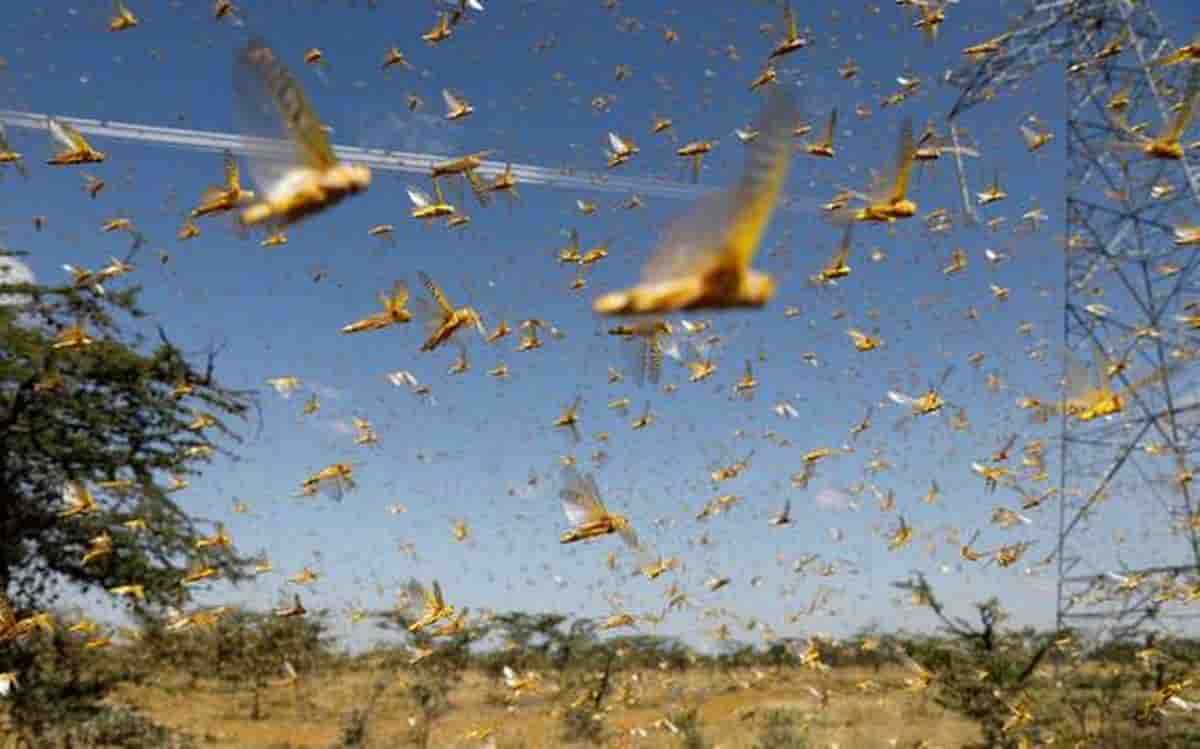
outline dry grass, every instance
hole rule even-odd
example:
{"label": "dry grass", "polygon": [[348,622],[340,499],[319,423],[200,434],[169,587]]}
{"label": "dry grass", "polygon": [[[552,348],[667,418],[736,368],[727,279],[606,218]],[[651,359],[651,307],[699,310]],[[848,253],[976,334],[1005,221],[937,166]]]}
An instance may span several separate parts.
{"label": "dry grass", "polygon": [[[974,726],[936,706],[923,695],[897,689],[904,675],[898,668],[875,673],[847,667],[823,675],[791,668],[772,673],[699,671],[676,674],[657,672],[621,673],[615,677],[602,722],[608,746],[672,747],[680,740],[652,724],[687,707],[697,707],[702,732],[713,745],[731,749],[751,746],[767,711],[785,709],[808,723],[810,746],[887,747],[894,738],[903,747],[923,738],[941,747],[956,747],[979,737]],[[193,736],[205,747],[329,747],[336,744],[347,716],[363,704],[383,672],[367,667],[330,674],[307,674],[298,685],[271,688],[262,694],[262,720],[251,720],[252,693],[207,681],[190,688],[185,677],[161,677],[153,686],[123,686],[115,695],[116,702],[135,707],[150,719]],[[473,729],[493,728],[499,747],[562,747],[560,709],[570,700],[549,687],[540,694],[522,696],[506,706],[506,691],[498,682],[479,672],[468,672],[450,695],[452,709],[432,727],[430,747],[476,746],[463,738]],[[370,746],[402,746],[420,712],[408,693],[410,675],[403,673],[390,679],[369,724]],[[829,706],[822,710],[805,685],[819,687],[833,693]],[[854,684],[870,676],[886,688],[875,694],[862,694]],[[632,734],[637,727],[646,730],[645,737]]]}

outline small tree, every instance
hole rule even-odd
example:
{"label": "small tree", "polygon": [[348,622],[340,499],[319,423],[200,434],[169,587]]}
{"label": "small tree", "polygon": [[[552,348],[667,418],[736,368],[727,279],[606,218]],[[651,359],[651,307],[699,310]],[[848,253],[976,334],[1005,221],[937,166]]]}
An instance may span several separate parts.
{"label": "small tree", "polygon": [[[250,393],[226,388],[214,378],[215,351],[209,351],[204,367],[195,368],[159,327],[154,344],[135,330],[146,315],[137,302],[139,288],[97,290],[108,277],[103,270],[72,285],[0,284],[0,498],[0,596],[13,601],[18,619],[49,610],[62,593],[126,587],[128,605],[135,609],[187,602],[189,590],[180,584],[185,571],[201,562],[218,568],[225,580],[243,580],[242,559],[227,544],[200,552],[195,543],[205,534],[173,498],[173,491],[217,453],[229,454],[223,443],[238,441],[225,419],[245,417],[254,402]],[[17,670],[23,684],[34,682],[35,658],[30,648],[20,647],[0,651],[0,671]],[[12,715],[19,725],[35,717],[40,696],[18,690],[12,701]],[[106,536],[111,547],[104,553],[84,555],[97,548],[96,538]]]}
{"label": "small tree", "polygon": [[908,592],[936,615],[952,640],[931,639],[920,646],[920,652],[913,654],[919,665],[933,674],[932,684],[936,701],[944,707],[965,716],[980,726],[984,740],[978,747],[1015,747],[1031,716],[1022,704],[1022,690],[1028,686],[1036,670],[1054,646],[1055,633],[1033,637],[1032,648],[1025,647],[1028,641],[1023,638],[1005,638],[999,629],[1006,617],[997,600],[993,598],[975,605],[979,621],[976,625],[963,618],[950,616],[923,575],[918,572],[913,579],[896,583],[896,587]]}
{"label": "small tree", "polygon": [[802,732],[802,728],[797,726],[795,716],[789,711],[778,709],[773,709],[766,714],[763,726],[753,749],[807,749],[809,743]]}
{"label": "small tree", "polygon": [[310,612],[302,617],[282,618],[271,614],[238,609],[224,616],[210,629],[199,629],[192,632],[194,651],[203,659],[192,664],[192,668],[213,669],[212,676],[252,691],[250,718],[257,721],[266,717],[262,704],[262,693],[274,684],[282,684],[285,680],[284,663],[290,663],[300,676],[295,686],[303,685],[303,674],[315,671],[327,662],[332,642],[324,612]]}
{"label": "small tree", "polygon": [[496,615],[491,622],[505,642],[503,663],[497,663],[497,674],[500,666],[509,665],[518,670],[549,667],[554,657],[561,651],[568,636],[559,627],[568,620],[566,616],[560,614],[513,611]]}
{"label": "small tree", "polygon": [[412,633],[409,628],[415,619],[407,611],[393,610],[379,614],[379,626],[384,629],[402,632],[407,639],[412,651],[425,654],[406,667],[402,656],[392,655],[387,669],[394,674],[405,668],[409,676],[408,693],[421,715],[421,720],[414,725],[408,737],[409,744],[421,747],[429,747],[434,724],[454,708],[449,695],[461,681],[464,673],[471,664],[471,646],[488,636],[491,625],[481,622],[468,624],[449,636],[439,636],[425,628]]}

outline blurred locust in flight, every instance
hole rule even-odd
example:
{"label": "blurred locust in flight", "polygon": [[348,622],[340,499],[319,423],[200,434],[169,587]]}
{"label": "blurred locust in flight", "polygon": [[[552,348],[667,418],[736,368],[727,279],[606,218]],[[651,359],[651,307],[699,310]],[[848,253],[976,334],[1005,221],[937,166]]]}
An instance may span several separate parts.
{"label": "blurred locust in flight", "polygon": [[600,497],[600,493],[592,475],[581,476],[572,464],[563,469],[564,484],[560,494],[563,511],[574,527],[562,534],[560,542],[564,544],[596,538],[616,532],[629,547],[636,550],[639,546],[636,534],[625,516],[607,511]]}
{"label": "blurred locust in flight", "polygon": [[453,121],[467,117],[473,113],[474,109],[465,97],[456,94],[447,89],[443,89],[442,94],[446,109],[445,119]]}
{"label": "blurred locust in flight", "polygon": [[411,321],[412,316],[406,306],[410,296],[410,292],[406,283],[398,280],[393,286],[391,293],[380,293],[378,299],[384,310],[349,324],[341,328],[341,332],[347,334],[379,330],[395,325]]}
{"label": "blurred locust in flight", "polygon": [[795,15],[789,3],[785,3],[784,10],[785,37],[777,43],[767,58],[772,60],[789,54],[805,47],[808,43],[808,39],[799,32]]}
{"label": "blurred locust in flight", "polygon": [[134,27],[139,24],[139,20],[134,13],[127,8],[120,0],[114,0],[114,8],[115,16],[110,20],[108,28],[112,32],[120,32]]}
{"label": "blurred locust in flight", "polygon": [[52,117],[46,122],[52,139],[60,145],[62,149],[46,162],[51,165],[73,165],[103,162],[106,158],[106,154],[93,148],[83,136],[73,127]]}
{"label": "blurred locust in flight", "polygon": [[676,150],[676,154],[681,157],[692,159],[692,183],[698,182],[703,159],[704,155],[711,152],[712,148],[716,145],[715,141],[698,140],[690,142]]}
{"label": "blurred locust in flight", "polygon": [[1183,64],[1187,63],[1200,64],[1200,34],[1193,41],[1156,60],[1155,64],[1159,66],[1169,66]]}
{"label": "blurred locust in flight", "polygon": [[1111,383],[1112,377],[1124,369],[1126,364],[1112,362],[1106,357],[1098,344],[1093,343],[1093,368],[1091,372],[1068,352],[1067,394],[1062,407],[1068,416],[1086,422],[1124,412],[1127,398],[1146,386],[1162,381],[1170,374],[1170,369],[1158,369],[1130,385],[1121,392],[1114,390]]}
{"label": "blurred locust in flight", "polygon": [[494,151],[489,149],[452,159],[435,163],[431,169],[431,176],[434,180],[436,186],[439,178],[444,176],[459,175],[466,179],[479,203],[484,206],[488,205],[491,190],[478,174],[477,170],[484,164],[483,159]]}
{"label": "blurred locust in flight", "polygon": [[353,466],[348,463],[335,463],[325,468],[304,480],[302,485],[301,496],[312,496],[322,491],[337,501],[341,501],[345,492],[356,488],[356,484],[353,478]]}
{"label": "blurred locust in flight", "polygon": [[438,580],[433,581],[431,589],[426,589],[413,578],[407,585],[405,592],[408,603],[406,608],[411,610],[423,604],[423,611],[408,627],[409,632],[418,632],[435,623],[449,619],[455,613],[455,606],[446,603]]}
{"label": "blurred locust in flight", "polygon": [[226,18],[233,18],[236,25],[241,25],[236,16],[239,12],[239,8],[230,0],[215,0],[213,7],[213,15],[216,20],[220,20]]}
{"label": "blurred locust in flight", "polygon": [[385,56],[385,59],[381,68],[385,70],[398,64],[405,69],[412,69],[412,65],[407,60],[403,52],[397,47],[391,46]]}
{"label": "blurred locust in flight", "polygon": [[1181,160],[1185,150],[1181,140],[1193,118],[1197,99],[1200,99],[1200,64],[1193,66],[1185,93],[1180,103],[1174,120],[1165,131],[1155,138],[1151,138],[1134,129],[1126,120],[1123,112],[1116,112],[1113,116],[1114,122],[1121,131],[1136,142],[1121,142],[1113,143],[1112,148],[1119,150],[1133,150],[1151,158],[1170,160]]}
{"label": "blurred locust in flight", "polygon": [[433,299],[436,306],[432,306],[423,300],[423,311],[426,317],[427,325],[431,330],[430,337],[421,345],[421,351],[431,351],[447,341],[460,329],[467,325],[474,325],[482,338],[487,338],[487,333],[479,313],[472,307],[454,308],[440,287],[426,274],[420,271],[419,278]]}
{"label": "blurred locust in flight", "polygon": [[946,368],[937,384],[931,385],[927,392],[920,396],[914,397],[895,391],[890,391],[886,394],[890,400],[900,405],[910,406],[911,410],[909,416],[899,422],[896,427],[903,426],[908,418],[933,414],[942,410],[947,403],[939,392],[953,371],[953,366]]}
{"label": "blurred locust in flight", "polygon": [[927,45],[931,44],[937,40],[940,28],[945,19],[945,0],[911,0],[905,4],[918,8],[920,17],[913,23],[913,27],[922,30],[925,35],[925,40]]}
{"label": "blurred locust in flight", "polygon": [[821,139],[815,142],[806,144],[804,149],[809,155],[827,158],[833,158],[835,154],[834,146],[834,142],[837,119],[837,111],[836,106],[831,112],[826,128],[823,132]]}
{"label": "blurred locust in flight", "polygon": [[224,155],[224,163],[225,185],[211,187],[203,194],[200,204],[190,214],[193,219],[212,214],[233,210],[241,204],[254,199],[256,193],[242,188],[238,164],[232,153],[227,150]]}
{"label": "blurred locust in flight", "polygon": [[1022,124],[1020,127],[1020,131],[1029,151],[1034,152],[1048,144],[1054,139],[1054,133],[1040,128],[1036,129],[1032,126],[1038,126],[1040,122],[1036,116],[1030,115],[1030,125]]}
{"label": "blurred locust in flight", "polygon": [[[515,202],[521,198],[517,190],[518,181],[513,172],[512,163],[508,162],[503,172],[496,175],[492,182],[483,186],[483,191],[489,194],[498,192],[504,195],[508,203],[510,211]],[[471,183],[474,189],[475,183],[473,179]],[[478,198],[480,193],[477,189],[476,194]]]}
{"label": "blurred locust in flight", "polygon": [[371,181],[371,170],[364,165],[344,164],[338,161],[324,128],[300,87],[272,49],[258,39],[248,43],[237,56],[235,67],[235,90],[248,124],[256,129],[277,132],[282,127],[293,144],[291,151],[277,144],[266,146],[267,152],[250,162],[262,198],[241,212],[241,223],[247,226],[268,223],[280,229],[336,204],[348,196],[367,189]]}
{"label": "blurred locust in flight", "polygon": [[953,145],[960,132],[957,128],[952,133],[952,137],[948,139],[943,136],[939,135],[932,123],[928,123],[917,141],[912,156],[913,160],[922,167],[937,161],[944,155],[949,154],[977,158],[981,155],[976,149],[960,145]]}
{"label": "blurred locust in flight", "polygon": [[1007,192],[1000,186],[999,169],[995,169],[993,184],[984,191],[976,193],[976,195],[979,205],[986,205],[1003,200],[1008,196]]}
{"label": "blurred locust in flight", "polygon": [[608,134],[608,139],[611,150],[606,152],[607,166],[610,169],[625,163],[641,150],[632,141],[625,139],[610,131]]}
{"label": "blurred locust in flight", "polygon": [[494,152],[488,149],[452,159],[436,163],[431,167],[431,177],[436,178],[456,174],[461,174],[475,170],[482,166],[485,157]]}
{"label": "blurred locust in flight", "polygon": [[833,213],[836,220],[868,221],[890,223],[898,219],[914,217],[917,211],[917,204],[907,197],[916,152],[911,119],[906,119],[902,125],[895,164],[890,186],[887,179],[877,182],[877,189],[869,195],[855,192],[851,194],[868,204],[855,210],[839,209]]}
{"label": "blurred locust in flight", "polygon": [[838,279],[844,278],[850,275],[852,270],[848,263],[852,247],[852,240],[853,224],[847,224],[841,243],[837,250],[825,267],[811,278],[812,282],[817,286],[836,285]]}
{"label": "blurred locust in flight", "polygon": [[0,123],[0,164],[5,164],[10,163],[14,164],[23,177],[28,178],[28,173],[24,165],[22,154],[14,150],[8,141],[6,131],[2,123]]}
{"label": "blurred locust in flight", "polygon": [[749,268],[786,183],[791,157],[791,127],[797,119],[793,103],[786,93],[776,92],[769,101],[759,128],[761,135],[749,149],[748,162],[739,183],[731,189],[703,198],[691,212],[672,224],[659,248],[644,270],[642,284],[627,290],[606,294],[595,301],[594,310],[601,314],[647,314],[699,308],[758,307],[767,303],[775,293],[775,280],[768,274]]}
{"label": "blurred locust in flight", "polygon": [[611,335],[617,335],[629,340],[636,339],[636,346],[630,349],[631,368],[636,384],[642,387],[647,381],[657,385],[661,376],[664,354],[678,359],[679,353],[677,343],[671,339],[675,332],[670,323],[663,320],[651,319],[628,325],[619,325],[607,331]]}
{"label": "blurred locust in flight", "polygon": [[456,207],[445,201],[439,181],[435,177],[434,181],[435,197],[432,198],[422,190],[413,186],[407,187],[407,193],[414,206],[410,213],[412,218],[420,220],[428,220],[446,217],[452,217],[456,212]]}
{"label": "blurred locust in flight", "polygon": [[579,428],[578,411],[582,401],[582,396],[577,396],[570,406],[565,409],[562,413],[553,423],[554,428],[566,428],[570,430],[573,443],[577,445],[581,439]]}

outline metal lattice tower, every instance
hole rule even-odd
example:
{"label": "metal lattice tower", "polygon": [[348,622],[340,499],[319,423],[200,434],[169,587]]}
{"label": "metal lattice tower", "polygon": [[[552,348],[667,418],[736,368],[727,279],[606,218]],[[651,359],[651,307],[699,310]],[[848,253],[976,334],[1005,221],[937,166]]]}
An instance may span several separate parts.
{"label": "metal lattice tower", "polygon": [[1200,61],[1163,64],[1177,48],[1144,0],[1059,0],[1030,3],[1028,10],[991,51],[945,77],[962,92],[949,117],[951,134],[963,113],[1026,81],[1048,61],[1063,66],[1066,81],[1065,288],[1064,323],[1066,382],[1077,384],[1084,370],[1101,385],[1097,371],[1104,370],[1120,403],[1107,402],[1113,413],[1063,413],[1061,429],[1056,626],[1063,627],[1089,622],[1117,635],[1182,614],[1179,603],[1200,593],[1200,501],[1190,480],[1200,451],[1200,367],[1191,363],[1200,356],[1200,297],[1200,242],[1188,243],[1175,233],[1179,226],[1200,224],[1200,141],[1190,144],[1184,131],[1182,159],[1155,158],[1141,151],[1147,141],[1168,132],[1180,108],[1200,82]]}

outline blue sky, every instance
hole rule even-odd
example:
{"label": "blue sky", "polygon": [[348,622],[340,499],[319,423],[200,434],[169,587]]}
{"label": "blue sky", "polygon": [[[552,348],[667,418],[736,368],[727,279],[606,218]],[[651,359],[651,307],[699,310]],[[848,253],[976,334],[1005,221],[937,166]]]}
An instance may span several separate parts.
{"label": "blue sky", "polygon": [[[217,461],[183,496],[183,505],[204,518],[225,521],[243,551],[266,550],[278,571],[234,592],[217,585],[200,598],[271,605],[292,588],[283,579],[308,564],[322,576],[305,598],[310,608],[387,607],[407,578],[440,579],[450,601],[462,606],[610,614],[605,595],[619,592],[632,612],[658,612],[673,578],[700,604],[760,617],[782,634],[847,633],[873,621],[888,629],[929,627],[930,614],[896,602],[890,582],[925,569],[956,610],[996,593],[1022,623],[1053,623],[1053,568],[1023,572],[1052,551],[1058,510],[1052,501],[1035,512],[1031,528],[1004,531],[988,523],[992,508],[1021,501],[1011,490],[988,495],[969,463],[985,458],[1012,432],[1048,440],[1052,481],[1057,487],[1057,421],[1034,427],[1014,404],[1021,395],[1053,396],[1061,345],[1064,107],[1061,71],[1045,69],[1019,91],[973,111],[962,122],[983,155],[967,161],[971,191],[985,189],[997,167],[1010,197],[981,214],[1009,219],[998,232],[961,228],[937,237],[916,222],[856,230],[852,277],[821,291],[805,283],[830,257],[841,233],[813,209],[843,186],[868,187],[870,170],[889,168],[901,119],[942,122],[957,93],[937,81],[963,47],[1002,32],[1016,6],[966,1],[949,9],[940,40],[927,47],[902,8],[851,3],[799,14],[814,43],[780,62],[780,80],[795,89],[818,130],[832,107],[838,107],[837,159],[795,156],[788,192],[795,209],[777,214],[758,261],[780,280],[779,295],[765,310],[706,315],[725,340],[712,381],[690,385],[683,367],[669,366],[662,381],[680,383],[677,393],[606,382],[607,366],[623,367],[627,354],[589,309],[596,294],[633,283],[665,222],[688,207],[684,201],[650,197],[640,212],[618,208],[625,195],[525,185],[511,213],[501,201],[486,210],[453,195],[474,219],[464,231],[409,220],[404,187],[422,180],[378,171],[369,191],[291,230],[287,246],[266,250],[221,220],[201,220],[202,236],[185,244],[174,239],[185,214],[221,175],[220,156],[143,143],[94,140],[109,160],[94,168],[46,168],[46,134],[9,129],[34,174],[27,183],[10,172],[1,187],[6,244],[30,251],[39,278],[59,279],[64,261],[93,268],[128,251],[127,237],[99,233],[103,220],[128,214],[150,241],[136,260],[146,306],[187,350],[225,344],[218,371],[230,386],[261,389],[264,429],[242,447],[240,462]],[[782,13],[768,3],[680,8],[630,1],[611,13],[595,2],[491,2],[438,48],[418,38],[435,20],[430,4],[248,1],[244,27],[214,22],[205,3],[133,2],[143,24],[119,35],[105,32],[108,2],[35,9],[0,28],[2,108],[223,132],[238,128],[231,76],[233,52],[253,33],[266,37],[298,77],[338,144],[454,154],[495,147],[497,159],[602,173],[608,130],[634,138],[642,152],[620,170],[625,176],[680,178],[676,146],[695,138],[720,138],[700,182],[717,187],[735,180],[746,149],[731,132],[752,123],[763,97],[747,90],[777,36]],[[375,311],[375,294],[422,269],[440,282],[453,301],[479,306],[486,322],[543,317],[567,333],[537,352],[515,353],[515,336],[489,347],[467,338],[473,370],[448,377],[454,349],[421,354],[419,325],[346,337],[337,328]],[[626,513],[655,550],[682,558],[684,570],[652,582],[604,567],[615,540],[562,547],[558,457],[572,451],[587,468],[599,430],[613,435],[597,478],[611,507]],[[846,442],[849,428],[890,390],[919,393],[954,363],[943,395],[970,415],[970,432],[952,431],[946,413],[894,430],[903,408],[883,404],[853,451],[823,462],[807,490],[790,487],[805,451]],[[1088,543],[1106,547],[1119,526],[1130,536],[1118,553],[1129,563],[1179,561],[1184,547],[1151,514],[1117,507]],[[949,529],[983,530],[977,548],[1034,540],[1022,565],[961,569]],[[358,461],[359,488],[341,503],[293,499],[304,477],[340,459]],[[864,492],[859,510],[846,507],[847,488],[864,480],[895,491],[898,509],[918,533],[908,550],[888,552],[885,534],[897,521]],[[612,240],[582,295],[567,288],[575,273],[553,261],[569,228],[580,230],[585,246]],[[920,210],[959,209],[953,169],[946,162],[913,180]],[[604,405],[619,396],[651,404],[658,423],[638,433]],[[852,561],[855,574],[798,576],[790,565],[805,553]],[[579,394],[585,444],[576,449],[550,423]],[[1059,137],[1036,154],[1027,153],[1017,127],[1033,112]],[[659,630],[699,638],[713,625],[693,610],[672,614]],[[834,614],[786,623],[823,585],[835,589]],[[441,88],[465,93],[477,111],[463,122],[442,121]],[[433,388],[435,406],[389,384],[384,374],[407,369]],[[1184,2],[1154,6],[1185,42],[1197,27]],[[901,74],[920,76],[923,90],[898,107],[880,108]],[[751,402],[729,397],[746,359],[754,359],[760,390]],[[733,511],[702,523],[692,518],[705,502],[725,492],[744,499]],[[377,448],[356,447],[348,424],[355,415],[370,418],[383,441]],[[718,488],[707,473],[754,450],[750,471]],[[844,331],[852,326],[880,333],[886,347],[860,355]],[[1051,219],[1037,234],[1012,232],[1021,214],[1039,205]],[[302,378],[305,390],[284,401],[263,380],[285,374]],[[383,53],[395,43],[417,70],[381,72]],[[654,112],[674,117],[678,144],[649,133]],[[941,273],[955,247],[968,251],[969,269],[949,279]],[[796,525],[776,530],[765,521],[790,497]],[[81,170],[103,177],[109,185],[95,202],[84,193]],[[366,234],[379,222],[397,225],[394,247]],[[318,416],[301,417],[302,403],[314,389],[324,403]],[[702,583],[714,573],[733,577],[733,585],[711,594]],[[451,524],[462,517],[472,526],[468,543],[454,541]],[[943,487],[939,506],[921,503],[932,478]],[[862,67],[854,82],[835,73],[850,56]],[[785,421],[770,408],[786,398],[801,414]],[[301,62],[313,45],[325,52],[320,71]],[[502,360],[513,374],[506,383],[485,375]],[[599,94],[617,97],[606,114],[588,105]],[[577,197],[599,202],[596,216],[579,215]],[[863,475],[877,451],[892,470]],[[250,502],[255,516],[233,515],[234,497]],[[1011,288],[1008,302],[993,301],[989,283]],[[998,394],[984,387],[989,371],[1008,383]],[[994,267],[983,256],[986,248],[1012,255]],[[640,19],[642,31],[618,31],[623,16]],[[768,428],[792,443],[783,448],[761,438]],[[425,99],[422,113],[407,111],[409,93]],[[618,63],[633,68],[630,80],[613,79]],[[34,233],[31,216],[47,215],[46,231]],[[982,350],[988,357],[977,370],[965,358]],[[1040,361],[1027,354],[1039,341],[1049,354]],[[557,46],[535,53],[534,43],[554,37]],[[799,319],[784,318],[788,304],[804,308]],[[666,44],[663,27],[678,30],[679,42]],[[415,543],[416,561],[398,550]]]}

